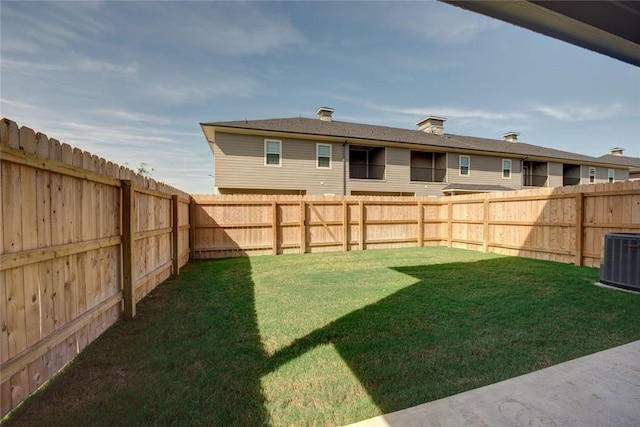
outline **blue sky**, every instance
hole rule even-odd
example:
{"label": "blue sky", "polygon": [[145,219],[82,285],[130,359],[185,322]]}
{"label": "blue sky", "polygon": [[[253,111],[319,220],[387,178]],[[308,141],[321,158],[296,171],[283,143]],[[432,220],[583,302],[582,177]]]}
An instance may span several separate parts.
{"label": "blue sky", "polygon": [[334,119],[414,129],[417,120],[429,115],[446,117],[445,132],[500,139],[507,130],[521,132],[520,141],[595,156],[606,154],[611,147],[624,146],[626,155],[640,157],[640,69],[602,55],[439,2],[418,2],[23,2],[1,1],[1,57],[0,104],[2,116],[117,163],[137,167],[142,161],[155,170],[152,177],[192,193],[213,192],[213,158],[199,126],[199,122],[303,116],[313,118],[319,105],[335,108]]}

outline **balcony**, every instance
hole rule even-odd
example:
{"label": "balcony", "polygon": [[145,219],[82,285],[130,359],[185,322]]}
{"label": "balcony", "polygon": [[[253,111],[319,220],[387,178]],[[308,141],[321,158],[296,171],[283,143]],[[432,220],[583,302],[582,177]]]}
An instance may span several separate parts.
{"label": "balcony", "polygon": [[385,172],[385,165],[350,164],[349,168],[350,172],[350,179],[366,179],[383,180]]}
{"label": "balcony", "polygon": [[446,174],[446,169],[427,168],[421,167],[416,167],[412,166],[410,170],[410,177],[411,181],[422,182],[445,182]]}
{"label": "balcony", "polygon": [[547,175],[524,175],[523,178],[523,186],[528,187],[545,187],[547,184],[547,179],[548,179]]}
{"label": "balcony", "polygon": [[567,176],[563,177],[563,186],[579,185],[581,180],[579,177],[565,177]]}

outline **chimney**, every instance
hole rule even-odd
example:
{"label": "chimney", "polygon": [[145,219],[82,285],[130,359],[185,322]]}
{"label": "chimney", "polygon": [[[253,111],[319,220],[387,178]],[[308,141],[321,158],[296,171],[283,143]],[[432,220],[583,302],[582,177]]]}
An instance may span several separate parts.
{"label": "chimney", "polygon": [[520,134],[516,132],[510,131],[512,132],[505,133],[503,136],[504,140],[508,142],[512,142],[515,143],[519,140],[517,139]]}
{"label": "chimney", "polygon": [[419,128],[419,130],[428,133],[438,135],[444,135],[444,122],[448,119],[433,116],[429,116],[417,122],[416,124]]}
{"label": "chimney", "polygon": [[316,113],[319,117],[320,120],[325,121],[331,122],[332,120],[332,115],[335,110],[329,107],[320,107],[317,111]]}
{"label": "chimney", "polygon": [[611,149],[610,150],[610,154],[616,156],[623,156],[624,148],[616,147]]}

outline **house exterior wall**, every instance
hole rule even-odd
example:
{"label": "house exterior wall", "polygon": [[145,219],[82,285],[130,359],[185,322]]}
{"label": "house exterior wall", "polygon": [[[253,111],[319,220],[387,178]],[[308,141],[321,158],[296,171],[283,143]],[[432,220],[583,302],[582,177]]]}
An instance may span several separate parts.
{"label": "house exterior wall", "polygon": [[[625,181],[630,180],[632,179],[631,175],[630,170],[626,169],[614,169],[614,173],[615,181]],[[639,175],[636,179],[640,178],[640,176]]]}
{"label": "house exterior wall", "polygon": [[629,169],[621,169],[599,167],[589,166],[581,166],[581,184],[589,184],[589,169],[594,167],[596,171],[594,183],[599,184],[608,182],[608,169],[614,169],[614,177],[615,181],[625,181],[629,179]]}
{"label": "house exterior wall", "polygon": [[548,162],[548,175],[547,186],[552,187],[558,187],[563,186],[563,164],[555,162]]}
{"label": "house exterior wall", "polygon": [[[342,144],[331,144],[331,168],[318,168],[316,157],[316,141],[281,138],[267,138],[256,136],[221,133],[217,132],[214,148],[215,174],[215,186],[222,191],[226,189],[303,190],[308,194],[330,194],[341,195],[343,190],[342,185],[343,164],[342,159]],[[265,165],[264,139],[281,140],[281,166]]]}
{"label": "house exterior wall", "polygon": [[[501,185],[513,189],[522,189],[521,161],[507,156],[503,157],[496,157],[468,154],[448,153],[447,166],[448,183],[465,184]],[[459,164],[460,155],[467,155],[470,159],[470,171],[468,176],[460,175]],[[502,178],[502,159],[511,159],[512,166],[510,178]]]}
{"label": "house exterior wall", "polygon": [[[416,148],[385,147],[383,155],[371,160],[371,164],[385,164],[384,180],[349,178],[349,147],[345,146],[345,162],[343,163],[343,144],[291,138],[271,138],[260,136],[216,132],[213,147],[215,166],[215,188],[221,193],[246,192],[282,192],[299,191],[303,194],[314,195],[342,195],[346,186],[346,195],[357,192],[414,194],[418,196],[441,196],[443,188],[449,184],[473,184],[500,185],[514,189],[522,189],[522,160],[512,158],[511,178],[502,178],[502,159],[509,159],[508,155],[501,157],[467,154],[470,159],[470,174],[462,177],[459,172],[459,153],[444,153],[435,168],[446,168],[445,182],[411,182],[411,153]],[[281,165],[265,165],[265,139],[281,140]],[[547,186],[554,187],[563,186],[563,162],[547,162],[548,175]],[[331,145],[331,168],[317,168],[317,143]],[[608,182],[608,168],[596,167],[596,183]],[[625,169],[615,169],[615,181],[629,180],[629,171]],[[589,165],[580,167],[581,184],[589,184]]]}

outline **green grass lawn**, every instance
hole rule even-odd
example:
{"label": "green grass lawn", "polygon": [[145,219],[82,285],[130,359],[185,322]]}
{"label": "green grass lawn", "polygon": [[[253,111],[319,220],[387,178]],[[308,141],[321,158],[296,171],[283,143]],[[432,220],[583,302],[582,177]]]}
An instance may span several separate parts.
{"label": "green grass lawn", "polygon": [[120,321],[83,352],[66,371],[28,401],[7,420],[6,425],[244,425],[341,425],[419,404],[506,379],[640,338],[640,296],[594,286],[600,275],[597,269],[468,251],[435,247],[339,253],[269,256],[190,263],[179,276],[164,283],[138,306],[138,317],[132,321]]}

